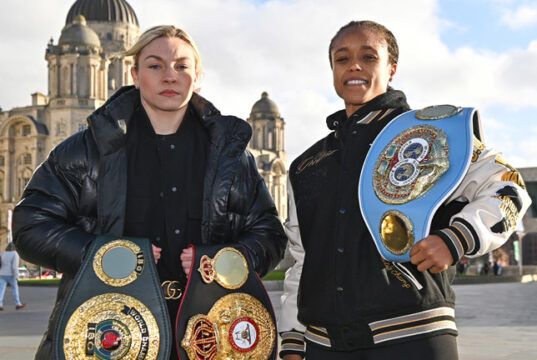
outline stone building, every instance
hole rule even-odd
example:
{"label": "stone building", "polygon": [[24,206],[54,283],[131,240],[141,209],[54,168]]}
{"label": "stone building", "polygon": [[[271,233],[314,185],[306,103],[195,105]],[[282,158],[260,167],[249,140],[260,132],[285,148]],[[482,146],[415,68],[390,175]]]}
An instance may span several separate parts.
{"label": "stone building", "polygon": [[284,144],[285,123],[275,102],[270,99],[267,92],[263,92],[260,99],[253,105],[248,121],[252,128],[252,138],[249,144],[249,148],[253,155],[255,156],[258,168],[266,183],[274,200],[282,221],[287,217],[287,186],[286,155]]}
{"label": "stone building", "polygon": [[[122,58],[117,54],[131,47],[140,35],[139,23],[136,14],[126,0],[78,0],[71,6],[57,44],[51,39],[46,48],[45,56],[48,66],[48,94],[36,93],[31,95],[31,105],[0,112],[0,251],[4,249],[7,241],[8,212],[18,201],[35,168],[46,158],[51,149],[71,135],[86,128],[86,118],[120,87],[132,84],[130,69],[133,65],[131,58]],[[276,201],[282,220],[286,217],[287,211],[285,154],[283,139],[284,123],[274,102],[264,95],[255,105],[248,120],[258,134],[251,144],[259,169]]]}
{"label": "stone building", "polygon": [[522,263],[525,265],[537,265],[537,167],[532,167],[528,168],[518,168],[525,182],[527,190],[532,200],[532,203],[523,218],[523,223],[524,231],[521,235],[522,241]]}

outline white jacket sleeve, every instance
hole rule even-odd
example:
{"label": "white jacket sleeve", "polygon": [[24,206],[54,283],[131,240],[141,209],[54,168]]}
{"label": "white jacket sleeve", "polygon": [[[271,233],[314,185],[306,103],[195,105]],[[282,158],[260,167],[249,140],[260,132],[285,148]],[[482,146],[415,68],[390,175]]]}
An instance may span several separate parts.
{"label": "white jacket sleeve", "polygon": [[480,141],[474,138],[473,158],[469,168],[461,183],[446,202],[450,202],[454,200],[469,202],[462,210],[451,218],[449,227],[444,229],[432,232],[442,237],[450,249],[455,262],[465,255],[469,257],[477,257],[487,253],[503,245],[513,232],[531,203],[530,199],[521,176],[516,169],[511,166],[504,160],[499,152],[485,147]]}
{"label": "white jacket sleeve", "polygon": [[289,242],[289,251],[295,261],[294,265],[287,270],[284,282],[283,294],[281,297],[281,311],[278,322],[278,327],[282,340],[280,356],[291,353],[303,354],[304,350],[304,343],[303,334],[305,330],[305,326],[298,321],[297,316],[298,311],[297,304],[297,298],[300,279],[304,260],[305,252],[301,240],[294,196],[291,184],[289,180],[287,187],[288,191],[289,213],[287,221],[285,223],[285,229]]}

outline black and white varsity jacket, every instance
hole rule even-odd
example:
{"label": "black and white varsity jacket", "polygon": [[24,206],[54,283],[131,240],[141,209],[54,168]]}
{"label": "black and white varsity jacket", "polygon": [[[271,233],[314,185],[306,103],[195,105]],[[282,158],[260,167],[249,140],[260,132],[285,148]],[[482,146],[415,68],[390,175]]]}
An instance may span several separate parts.
{"label": "black and white varsity jacket", "polygon": [[[454,307],[455,298],[451,286],[455,271],[454,267],[438,274],[422,273],[411,263],[390,263],[381,258],[361,215],[357,191],[360,172],[370,145],[383,127],[398,115],[409,110],[404,93],[392,89],[372,100],[348,118],[344,109],[326,118],[332,132],[309,148],[292,163],[289,172],[289,215],[286,225],[290,251],[296,262],[286,273],[279,328],[282,339],[281,356],[291,353],[304,354],[304,336],[310,341],[341,351],[375,347],[443,333],[457,334]],[[531,202],[519,173],[502,159],[500,154],[486,147],[476,137],[472,162],[462,182],[444,204],[435,212],[430,232],[438,235],[445,241],[456,262],[463,256],[476,257],[496,249],[508,239]]]}

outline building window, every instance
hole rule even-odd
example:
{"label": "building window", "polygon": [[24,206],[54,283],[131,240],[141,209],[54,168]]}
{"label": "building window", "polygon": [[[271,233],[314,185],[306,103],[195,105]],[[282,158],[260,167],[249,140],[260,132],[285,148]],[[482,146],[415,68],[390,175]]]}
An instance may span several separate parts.
{"label": "building window", "polygon": [[22,136],[27,136],[31,134],[31,126],[29,125],[23,125],[22,128]]}
{"label": "building window", "polygon": [[0,156],[0,166],[4,166],[5,164],[5,158],[4,156]]}
{"label": "building window", "polygon": [[22,196],[25,187],[30,180],[32,173],[30,169],[24,169],[20,174],[17,180],[18,180],[17,187],[17,194],[18,196]]}
{"label": "building window", "polygon": [[533,218],[537,218],[537,182],[527,182],[526,184],[526,188],[529,195],[532,200],[532,204],[530,206],[529,211],[529,215]]}
{"label": "building window", "polygon": [[273,149],[273,134],[274,134],[271,130],[268,134],[267,148],[271,150]]}
{"label": "building window", "polygon": [[23,163],[26,165],[31,165],[32,163],[32,158],[31,154],[27,154],[23,155]]}
{"label": "building window", "polygon": [[18,196],[22,196],[24,189],[26,185],[29,180],[29,178],[19,178],[18,181]]}
{"label": "building window", "polygon": [[259,127],[257,130],[257,142],[256,146],[258,149],[262,149],[263,147],[262,135],[262,131]]}
{"label": "building window", "polygon": [[56,124],[56,135],[58,136],[65,135],[66,133],[66,126],[64,122],[62,121],[61,121]]}

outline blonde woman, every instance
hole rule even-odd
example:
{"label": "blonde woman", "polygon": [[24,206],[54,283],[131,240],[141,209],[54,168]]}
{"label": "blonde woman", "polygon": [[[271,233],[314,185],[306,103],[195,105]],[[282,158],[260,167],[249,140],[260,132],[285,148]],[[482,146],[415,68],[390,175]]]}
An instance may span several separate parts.
{"label": "blonde woman", "polygon": [[[252,133],[247,123],[233,116],[224,116],[208,101],[194,92],[202,70],[200,55],[191,37],[183,30],[170,26],[157,26],[146,31],[125,55],[133,56],[135,65],[132,70],[135,86],[120,88],[107,103],[88,117],[88,130],[74,135],[58,146],[38,169],[26,188],[22,200],[14,211],[14,238],[22,257],[32,262],[64,273],[49,329],[38,351],[36,359],[49,359],[57,309],[71,284],[89,243],[99,234],[145,237],[151,240],[160,280],[173,282],[183,290],[192,259],[192,252],[186,249],[188,245],[241,244],[247,249],[257,273],[263,275],[273,268],[283,256],[285,237],[270,195],[257,169],[254,157],[245,149]],[[167,303],[171,319],[174,324],[181,299],[169,299]],[[173,346],[171,359],[178,358]]]}

